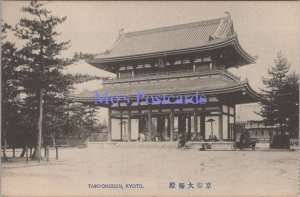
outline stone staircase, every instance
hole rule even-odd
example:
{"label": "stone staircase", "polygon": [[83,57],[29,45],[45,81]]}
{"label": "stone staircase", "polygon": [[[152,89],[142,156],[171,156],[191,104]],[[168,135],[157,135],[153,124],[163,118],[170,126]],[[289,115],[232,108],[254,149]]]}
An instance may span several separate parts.
{"label": "stone staircase", "polygon": [[174,141],[175,142],[87,142],[87,147],[90,148],[121,148],[138,149],[142,148],[163,149],[176,149],[177,147],[178,142]]}
{"label": "stone staircase", "polygon": [[[87,148],[110,148],[131,149],[139,149],[143,148],[148,149],[176,149],[178,145],[178,141],[168,142],[169,141],[165,141],[163,142],[87,142]],[[233,150],[233,143],[231,142],[187,142],[185,146],[189,149],[200,149],[203,145],[206,147],[205,150]]]}

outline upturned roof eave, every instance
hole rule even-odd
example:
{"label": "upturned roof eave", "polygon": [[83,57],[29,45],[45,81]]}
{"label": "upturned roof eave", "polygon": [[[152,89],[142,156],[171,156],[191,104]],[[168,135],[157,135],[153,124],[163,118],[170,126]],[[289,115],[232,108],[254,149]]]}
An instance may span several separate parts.
{"label": "upturned roof eave", "polygon": [[[216,89],[206,90],[202,90],[204,91],[199,90],[199,93],[203,92],[206,95],[213,95],[226,94],[234,92],[242,91],[246,91],[250,97],[252,97],[253,102],[259,102],[260,98],[261,98],[259,94],[251,88],[248,82],[246,81],[242,82],[240,82],[240,83],[234,86],[230,87]],[[94,102],[97,100],[96,96],[81,96],[84,94],[79,94],[81,95],[72,95],[72,100],[79,102]],[[187,91],[189,92],[174,92],[175,95],[175,93],[178,95],[182,95],[190,93],[192,91]],[[158,95],[156,94],[144,94],[147,95]],[[135,96],[133,95],[128,95],[131,96]]]}
{"label": "upturned roof eave", "polygon": [[256,102],[260,102],[262,98],[261,94],[260,94],[254,90],[252,88],[249,84],[250,83],[246,82],[246,87],[248,92],[251,96],[251,98],[252,96],[255,101],[256,99]]}
{"label": "upturned roof eave", "polygon": [[237,51],[246,61],[246,63],[250,64],[255,63],[255,58],[250,55],[243,50],[238,41],[236,34],[235,35],[227,39],[222,40],[219,42],[198,47],[181,49],[176,50],[164,51],[157,52],[153,53],[147,53],[139,54],[124,56],[119,56],[108,58],[100,58],[96,59],[88,60],[86,62],[94,66],[103,65],[110,63],[122,61],[134,60],[148,58],[161,57],[181,54],[193,52],[201,52],[209,50],[212,50],[228,46],[233,45]]}
{"label": "upturned roof eave", "polygon": [[237,37],[235,37],[234,42],[234,46],[238,53],[245,59],[246,59],[248,64],[253,64],[257,62],[255,61],[259,58],[255,56],[252,56],[245,51],[241,46],[239,42]]}

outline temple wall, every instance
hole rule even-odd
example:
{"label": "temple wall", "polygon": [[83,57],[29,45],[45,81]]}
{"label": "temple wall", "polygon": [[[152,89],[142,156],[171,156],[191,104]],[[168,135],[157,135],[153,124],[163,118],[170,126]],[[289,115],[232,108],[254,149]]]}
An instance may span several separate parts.
{"label": "temple wall", "polygon": [[222,122],[223,120],[223,125],[222,123],[223,128],[222,133],[223,131],[223,140],[227,140],[228,138],[228,125],[229,127],[228,122],[228,115],[223,115]]}
{"label": "temple wall", "polygon": [[131,140],[137,140],[139,136],[139,119],[131,119]]}
{"label": "temple wall", "polygon": [[121,129],[120,124],[121,120],[119,119],[112,119],[112,129],[111,133],[112,137],[112,140],[121,140]]}

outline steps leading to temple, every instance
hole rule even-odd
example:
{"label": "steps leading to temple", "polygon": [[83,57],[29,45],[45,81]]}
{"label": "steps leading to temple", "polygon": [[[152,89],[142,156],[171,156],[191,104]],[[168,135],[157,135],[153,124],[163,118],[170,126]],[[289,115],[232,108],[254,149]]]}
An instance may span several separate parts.
{"label": "steps leading to temple", "polygon": [[162,149],[166,148],[167,149],[173,149],[177,148],[177,146],[178,142],[174,141],[176,142],[88,142],[87,145],[88,148],[105,148],[109,147],[118,148],[130,148],[134,149],[143,148],[149,148]]}
{"label": "steps leading to temple", "polygon": [[[176,149],[178,145],[178,144],[177,140],[173,142],[88,142],[87,145],[88,148],[117,148],[124,149],[122,148],[137,149],[143,148],[162,149]],[[192,149],[200,149],[203,145],[205,146],[205,150],[233,150],[233,143],[231,142],[188,142],[186,145],[187,148]]]}

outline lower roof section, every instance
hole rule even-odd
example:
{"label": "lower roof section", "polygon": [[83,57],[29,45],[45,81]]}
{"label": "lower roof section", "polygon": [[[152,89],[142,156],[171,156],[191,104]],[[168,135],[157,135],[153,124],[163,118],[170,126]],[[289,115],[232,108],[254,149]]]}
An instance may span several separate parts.
{"label": "lower roof section", "polygon": [[73,100],[77,102],[88,103],[96,103],[99,97],[105,98],[106,93],[110,99],[113,96],[127,95],[130,98],[136,97],[137,93],[141,94],[142,93],[146,96],[152,96],[165,94],[168,95],[181,95],[194,94],[197,90],[199,94],[203,94],[208,97],[215,96],[219,97],[222,100],[232,104],[239,104],[248,103],[259,102],[259,94],[254,91],[249,85],[247,80],[243,81],[240,81],[229,76],[225,74],[215,74],[217,75],[205,76],[196,76],[188,78],[180,78],[159,80],[139,81],[117,84],[113,84],[93,92],[84,93],[77,95],[73,95]]}

